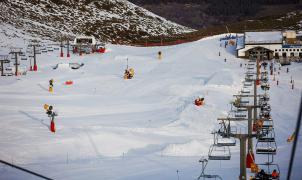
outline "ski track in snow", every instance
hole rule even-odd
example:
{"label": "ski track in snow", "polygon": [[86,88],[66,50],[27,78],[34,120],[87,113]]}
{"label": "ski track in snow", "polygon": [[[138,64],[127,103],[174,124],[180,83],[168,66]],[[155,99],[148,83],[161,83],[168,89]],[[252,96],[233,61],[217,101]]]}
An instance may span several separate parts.
{"label": "ski track in snow", "polygon": [[[201,156],[206,156],[213,139],[211,132],[219,127],[216,119],[225,115],[231,109],[229,104],[233,97],[242,87],[245,69],[238,66],[245,61],[234,57],[234,47],[219,47],[219,35],[190,43],[167,47],[153,47],[149,48],[108,45],[108,52],[102,55],[94,54],[81,56],[72,55],[70,59],[58,57],[60,51],[38,55],[38,72],[28,72],[27,76],[17,77],[0,77],[0,158],[38,172],[55,179],[151,179],[177,179],[177,169],[181,179],[197,179],[201,166],[197,163]],[[289,75],[282,67],[279,87],[271,80],[270,101],[275,125],[278,147],[278,153],[275,160],[280,164],[282,180],[285,176],[291,145],[285,141],[292,132],[295,126],[302,83],[302,64],[292,63]],[[218,174],[227,179],[235,179],[239,174],[239,153],[238,146],[231,148],[232,156],[231,161],[210,161],[207,170],[207,174]],[[33,177],[5,166],[0,169],[0,179],[35,179]],[[49,130],[50,121],[43,109],[44,103],[52,105],[59,115],[56,119],[56,133],[52,134]],[[84,66],[78,70],[73,70],[64,68],[52,69],[57,63],[84,62]],[[130,80],[123,80],[123,74],[128,57],[130,67],[135,68],[135,77]],[[297,169],[302,168],[301,157],[301,145],[297,152],[297,161],[294,169],[297,177]],[[197,96],[205,97],[205,105],[197,108],[193,103]],[[48,80],[54,78],[54,93],[48,93]],[[288,82],[292,74],[295,80],[295,89],[291,90]],[[66,80],[73,80],[75,85],[69,86],[63,85]],[[163,54],[163,60],[157,60],[157,53],[160,49]],[[257,155],[255,160],[260,161],[266,158]],[[219,50],[222,56],[217,56]]]}

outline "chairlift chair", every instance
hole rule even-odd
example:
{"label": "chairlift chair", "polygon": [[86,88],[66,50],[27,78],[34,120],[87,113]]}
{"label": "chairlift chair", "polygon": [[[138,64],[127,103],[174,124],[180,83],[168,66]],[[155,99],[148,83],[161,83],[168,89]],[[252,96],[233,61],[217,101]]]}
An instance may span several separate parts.
{"label": "chairlift chair", "polygon": [[242,111],[235,111],[234,116],[234,117],[238,118],[242,118],[246,117],[246,114],[241,112],[244,112]]}
{"label": "chairlift chair", "polygon": [[258,99],[261,99],[259,100],[269,101],[270,98],[268,94],[266,93]]}
{"label": "chairlift chair", "polygon": [[245,108],[237,108],[237,110],[235,111],[240,112],[246,112],[248,110]]}
{"label": "chairlift chair", "polygon": [[274,126],[273,121],[270,119],[265,120],[263,122],[262,129],[272,129]]}
{"label": "chairlift chair", "polygon": [[242,100],[241,99],[240,104],[248,104],[250,102],[247,100]]}
{"label": "chairlift chair", "polygon": [[246,74],[246,77],[249,78],[253,77],[255,75],[253,74]]}
{"label": "chairlift chair", "polygon": [[205,174],[205,170],[208,163],[208,160],[204,158],[202,158],[198,161],[202,163],[202,171],[200,175],[197,179],[198,180],[213,179],[217,180],[216,179],[222,180],[222,178],[218,175],[211,175]]}
{"label": "chairlift chair", "polygon": [[209,160],[229,160],[231,159],[231,155],[229,146],[220,146],[216,144],[212,144],[214,145],[211,145],[209,150],[208,155]]}
{"label": "chairlift chair", "polygon": [[268,71],[264,71],[260,73],[262,74],[260,75],[268,75]]}
{"label": "chairlift chair", "polygon": [[269,104],[267,102],[267,104],[260,107],[260,110],[263,111],[271,111],[271,108]]}
{"label": "chairlift chair", "polygon": [[250,90],[244,89],[242,89],[241,92],[243,94],[249,94],[250,92]]}
{"label": "chairlift chair", "polygon": [[268,103],[268,101],[260,99],[259,100],[259,105],[262,107],[269,106],[270,107],[270,105]]}
{"label": "chairlift chair", "polygon": [[[272,163],[264,163],[262,164],[257,164],[257,165],[259,169],[263,169],[265,173],[267,176],[268,180],[279,180],[280,176],[280,169],[278,164]],[[279,177],[275,178],[272,177],[272,174],[275,169],[277,173],[278,173]],[[251,180],[261,180],[264,178],[258,177],[257,178],[257,173],[254,178]]]}
{"label": "chairlift chair", "polygon": [[236,146],[236,139],[232,137],[224,138],[226,137],[221,137],[217,135],[217,139],[216,142],[217,140],[217,145],[220,146]]}
{"label": "chairlift chair", "polygon": [[251,86],[254,85],[250,82],[247,82],[245,81],[243,82],[244,86]]}
{"label": "chairlift chair", "polygon": [[270,85],[267,83],[262,83],[261,85],[261,89],[264,90],[269,90],[270,89]]}
{"label": "chairlift chair", "polygon": [[54,51],[52,46],[48,46],[47,49],[47,51],[52,51],[50,52]]}
{"label": "chairlift chair", "polygon": [[256,144],[256,154],[274,155],[276,154],[277,150],[277,146],[275,140],[273,141],[262,141],[258,139],[257,143]]}
{"label": "chairlift chair", "polygon": [[261,78],[261,82],[266,83],[268,82],[268,78]]}
{"label": "chairlift chair", "polygon": [[275,133],[273,128],[271,129],[264,129],[258,134],[260,134],[258,138],[258,141],[261,142],[275,142]]}

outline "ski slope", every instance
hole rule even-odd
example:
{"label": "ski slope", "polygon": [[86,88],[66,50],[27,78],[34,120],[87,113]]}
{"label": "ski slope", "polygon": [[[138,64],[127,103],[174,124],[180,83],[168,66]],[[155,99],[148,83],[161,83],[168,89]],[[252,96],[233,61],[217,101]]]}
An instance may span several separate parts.
{"label": "ski slope", "polygon": [[[195,42],[174,46],[146,48],[115,45],[108,45],[106,54],[93,54],[80,56],[72,54],[70,59],[58,57],[59,51],[38,55],[38,72],[28,72],[27,76],[11,77],[0,77],[0,158],[42,174],[53,179],[73,179],[152,180],[180,179],[184,180],[195,179],[199,176],[201,166],[198,162],[201,156],[206,156],[213,139],[211,132],[219,127],[217,118],[227,115],[234,94],[241,90],[245,72],[244,61],[235,57],[235,46],[220,47],[219,39],[222,35],[199,40]],[[286,142],[287,137],[294,131],[302,85],[302,64],[293,63],[288,74],[283,66],[278,76],[279,86],[271,79],[270,100],[279,150],[274,161],[280,164],[281,171],[281,179],[285,179],[292,144]],[[207,174],[217,174],[228,180],[236,179],[239,175],[239,145],[231,148],[232,156],[231,161],[210,161],[206,171]],[[23,173],[6,166],[0,165],[0,179],[35,179],[35,177]],[[53,105],[59,116],[55,118],[56,134],[51,133],[49,129],[50,121],[43,108],[44,104]],[[301,177],[302,159],[302,148],[300,139],[294,168],[295,178]],[[55,70],[51,68],[60,63],[68,63],[72,62],[86,64],[76,71],[62,65]],[[127,58],[130,66],[136,71],[132,80],[123,80],[123,73],[127,65]],[[193,103],[198,96],[205,97],[205,106],[197,107]],[[49,79],[54,79],[54,93],[48,93],[48,83]],[[295,90],[290,89],[290,75],[295,79]],[[66,80],[71,80],[75,83],[70,86],[63,85]],[[164,55],[160,61],[157,57],[158,50]],[[256,156],[256,160],[261,162],[266,159]],[[239,63],[243,63],[242,69]],[[221,56],[217,55],[220,50]]]}

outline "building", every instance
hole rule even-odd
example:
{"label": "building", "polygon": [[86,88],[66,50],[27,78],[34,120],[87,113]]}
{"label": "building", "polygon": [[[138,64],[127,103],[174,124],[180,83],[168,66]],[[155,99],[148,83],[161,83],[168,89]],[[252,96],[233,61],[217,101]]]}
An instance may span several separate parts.
{"label": "building", "polygon": [[268,32],[245,32],[243,36],[237,38],[237,57],[248,58],[251,56],[256,56],[262,59],[273,59],[273,58],[277,59],[298,60],[302,60],[302,34],[298,34],[294,31],[283,31],[285,32],[277,31],[272,31]]}
{"label": "building", "polygon": [[104,53],[105,51],[105,45],[97,42],[94,36],[78,36],[73,40],[75,41],[71,44],[73,47],[73,52],[76,53],[80,53],[81,55],[81,52],[88,54],[92,53],[93,52],[97,52]]}

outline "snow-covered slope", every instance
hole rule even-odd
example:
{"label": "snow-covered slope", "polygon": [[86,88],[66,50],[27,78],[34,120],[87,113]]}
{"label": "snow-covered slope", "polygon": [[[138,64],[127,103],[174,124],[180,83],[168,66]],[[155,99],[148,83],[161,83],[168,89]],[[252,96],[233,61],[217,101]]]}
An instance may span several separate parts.
{"label": "snow-covered slope", "polygon": [[101,40],[113,42],[127,42],[145,37],[165,35],[166,36],[192,31],[192,30],[183,26],[173,23],[129,2],[125,0],[8,0],[0,2],[0,14],[1,12],[0,22],[2,33],[6,31],[2,29],[3,23],[7,23],[32,35],[59,41],[61,35],[73,36],[79,34],[93,35]]}
{"label": "snow-covered slope", "polygon": [[[0,77],[0,158],[55,179],[92,179],[155,180],[177,179],[186,180],[197,179],[201,167],[198,161],[201,156],[207,156],[209,147],[213,142],[211,131],[218,127],[217,117],[225,116],[230,109],[229,104],[233,97],[242,86],[241,82],[244,77],[245,69],[239,67],[244,61],[234,57],[235,47],[224,48],[219,46],[219,36],[177,46],[145,48],[109,45],[108,52],[102,55],[94,54],[81,56],[73,55],[70,59],[58,57],[59,52],[38,55],[38,72],[28,72],[28,76],[16,77]],[[290,73],[286,74],[283,68],[279,77],[280,86],[272,81],[271,92],[272,115],[274,119],[279,150],[274,160],[280,164],[282,180],[287,170],[291,144],[286,142],[287,136],[291,134],[294,128],[302,85],[301,77],[302,71],[302,64],[295,64],[290,67]],[[239,150],[237,146],[231,149],[232,157],[231,161],[210,161],[206,172],[210,174],[218,174],[227,180],[237,179],[239,172]],[[0,179],[35,179],[31,176],[27,175],[3,165],[0,169]],[[59,115],[55,120],[57,130],[55,134],[49,131],[49,120],[43,108],[44,103],[52,105]],[[65,68],[51,69],[58,63],[68,63],[70,62],[84,62],[84,66],[77,71]],[[135,68],[135,77],[130,80],[123,80],[123,74],[128,57],[130,67]],[[294,171],[299,178],[298,170],[302,167],[301,158],[302,150],[300,141]],[[199,108],[192,103],[197,96],[205,96],[205,105]],[[54,93],[48,93],[48,80],[54,78]],[[291,75],[295,80],[295,90],[290,89],[289,81]],[[163,57],[161,61],[157,59],[157,51],[162,51]],[[73,80],[74,84],[70,86],[63,85],[66,80]],[[256,156],[257,163],[264,159]],[[217,56],[219,50],[222,56]]]}

